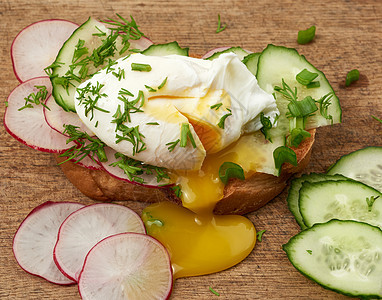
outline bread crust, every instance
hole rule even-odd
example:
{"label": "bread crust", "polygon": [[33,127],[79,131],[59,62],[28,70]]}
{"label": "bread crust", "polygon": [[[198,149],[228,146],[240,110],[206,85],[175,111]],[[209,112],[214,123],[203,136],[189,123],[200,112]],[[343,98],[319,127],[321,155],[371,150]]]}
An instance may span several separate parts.
{"label": "bread crust", "polygon": [[[298,148],[292,150],[296,151],[298,166],[293,166],[287,163],[283,165],[281,175],[278,177],[268,174],[262,173],[256,173],[246,180],[232,179],[226,185],[224,191],[224,196],[217,204],[214,210],[214,214],[245,214],[256,210],[263,206],[279,194],[286,187],[288,179],[294,174],[300,172],[306,167],[309,162],[316,131],[315,129],[308,131],[311,133],[311,137],[303,141]],[[88,169],[69,161],[60,165],[62,170],[71,183],[79,189],[82,193],[91,198],[98,201],[137,201],[151,203],[166,201],[171,201],[181,205],[181,200],[175,196],[174,192],[169,188],[152,188],[127,182],[116,178],[101,170],[96,170]],[[55,154],[56,161],[61,163],[64,159]]]}

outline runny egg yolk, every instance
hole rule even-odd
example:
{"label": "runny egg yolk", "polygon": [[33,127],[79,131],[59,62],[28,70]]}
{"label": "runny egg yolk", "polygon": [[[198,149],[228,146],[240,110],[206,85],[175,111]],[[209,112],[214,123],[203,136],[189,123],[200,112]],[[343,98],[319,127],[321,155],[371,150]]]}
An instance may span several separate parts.
{"label": "runny egg yolk", "polygon": [[175,278],[207,274],[217,272],[228,268],[238,263],[250,254],[255,245],[256,239],[256,231],[253,224],[246,217],[235,215],[214,215],[213,210],[216,204],[224,196],[224,186],[219,177],[219,168],[223,162],[234,162],[244,167],[245,175],[249,176],[256,170],[256,166],[261,165],[264,157],[252,149],[245,136],[236,143],[217,153],[207,155],[200,171],[184,172],[173,174],[181,188],[183,207],[167,202],[158,203],[145,208],[143,215],[148,234],[156,238],[163,243],[170,253]]}

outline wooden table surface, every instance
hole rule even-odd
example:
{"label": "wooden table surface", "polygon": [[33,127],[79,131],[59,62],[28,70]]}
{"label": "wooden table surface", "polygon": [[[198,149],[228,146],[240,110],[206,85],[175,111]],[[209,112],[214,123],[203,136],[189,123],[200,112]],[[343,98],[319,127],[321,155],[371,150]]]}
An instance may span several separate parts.
{"label": "wooden table surface", "polygon": [[[323,0],[319,1],[277,0],[269,1],[231,0],[188,1],[174,0],[150,1],[128,0],[63,1],[55,0],[0,0],[1,31],[0,48],[1,61],[0,70],[0,116],[4,114],[6,97],[18,83],[13,73],[10,55],[10,47],[13,39],[21,29],[35,21],[52,18],[66,19],[80,24],[90,16],[98,18],[109,18],[119,13],[125,16],[133,15],[143,32],[157,44],[177,40],[181,45],[190,47],[190,52],[196,55],[202,55],[210,49],[220,46],[239,46],[254,51],[261,51],[269,43],[295,48],[326,74],[341,102],[343,110],[343,124],[319,129],[313,151],[311,162],[306,172],[323,172],[343,154],[370,145],[382,145],[382,124],[373,119],[372,115],[382,118],[382,0]],[[52,284],[24,272],[17,264],[12,253],[12,238],[21,221],[36,206],[46,201],[73,201],[89,204],[93,202],[75,189],[60,171],[51,155],[33,150],[19,143],[7,134],[4,127],[0,127],[0,299],[80,299],[76,286],[63,287]],[[207,276],[180,279],[176,281],[171,299],[343,299],[347,298],[326,290],[302,276],[292,267],[280,246],[300,230],[286,206],[285,191],[263,208],[247,216],[259,230],[266,230],[263,240],[243,262],[228,270]],[[307,45],[297,45],[296,38],[298,30],[304,29],[316,24],[317,32],[315,41]],[[346,73],[353,68],[359,69],[361,76],[359,81],[350,87],[344,85]],[[218,13],[228,28],[216,35]],[[144,205],[127,203],[139,212]],[[208,287],[220,292],[220,297],[213,294]]]}

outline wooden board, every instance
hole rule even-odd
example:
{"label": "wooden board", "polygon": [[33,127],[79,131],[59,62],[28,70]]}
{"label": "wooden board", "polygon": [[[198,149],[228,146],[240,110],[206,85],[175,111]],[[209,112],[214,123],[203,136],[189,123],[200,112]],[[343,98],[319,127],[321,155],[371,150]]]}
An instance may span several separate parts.
{"label": "wooden board", "polygon": [[[311,1],[281,0],[189,1],[173,0],[151,1],[128,0],[64,1],[54,0],[48,1],[0,0],[1,29],[0,50],[1,59],[0,72],[0,98],[4,100],[0,105],[0,116],[4,114],[6,97],[18,83],[13,73],[10,55],[10,47],[13,39],[21,29],[33,22],[51,18],[60,18],[82,23],[90,16],[98,18],[107,18],[119,13],[125,16],[133,15],[143,32],[157,44],[176,40],[183,46],[189,46],[193,54],[202,55],[210,49],[220,46],[239,46],[254,51],[260,51],[269,43],[296,48],[325,73],[340,99],[343,110],[343,124],[319,129],[310,164],[306,172],[323,172],[343,154],[370,145],[382,145],[382,124],[373,119],[372,115],[382,118],[382,2],[378,0],[351,0],[335,1],[331,0]],[[19,143],[7,134],[4,127],[0,127],[0,299],[80,299],[76,286],[60,287],[25,273],[16,263],[12,253],[12,238],[20,223],[32,208],[45,201],[75,201],[87,204],[93,203],[74,188],[63,175],[51,155],[33,150]],[[218,299],[209,289],[211,287],[220,293],[220,299],[341,299],[345,297],[326,290],[302,276],[292,267],[280,246],[300,230],[285,204],[286,190],[265,207],[247,216],[259,230],[266,230],[262,240],[246,260],[231,269],[211,275],[177,280],[171,299]],[[313,43],[306,45],[297,45],[296,38],[298,30],[305,29],[313,25],[317,25],[317,36]],[[349,88],[344,86],[346,73],[353,68],[360,69],[361,79]],[[228,28],[216,35],[218,13]],[[128,203],[138,211],[142,209],[142,205]]]}

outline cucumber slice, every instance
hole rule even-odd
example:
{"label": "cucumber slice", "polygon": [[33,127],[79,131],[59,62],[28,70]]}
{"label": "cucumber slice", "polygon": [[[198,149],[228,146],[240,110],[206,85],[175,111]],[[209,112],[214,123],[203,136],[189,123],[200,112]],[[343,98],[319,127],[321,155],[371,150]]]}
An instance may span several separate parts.
{"label": "cucumber slice", "polygon": [[148,48],[141,52],[142,54],[152,56],[164,56],[172,54],[175,54],[184,56],[188,56],[189,54],[189,48],[181,48],[178,43],[176,41],[165,44],[154,44],[148,47]]}
{"label": "cucumber slice", "polygon": [[326,174],[342,174],[345,176],[364,183],[382,192],[382,147],[372,146],[374,147],[367,147],[353,152],[343,156],[333,165],[329,169]]}
{"label": "cucumber slice", "polygon": [[[74,97],[77,86],[83,81],[89,77],[84,78],[80,74],[80,66],[74,67],[73,74],[79,78],[77,79],[69,79],[67,71],[68,72],[73,64],[73,57],[76,47],[80,40],[84,41],[83,47],[88,49],[87,53],[78,58],[77,61],[82,60],[87,55],[92,53],[95,48],[99,47],[102,43],[104,36],[94,35],[104,32],[108,35],[110,31],[106,28],[104,24],[92,18],[90,18],[76,30],[73,33],[64,44],[59,52],[57,57],[53,65],[57,66],[52,68],[52,73],[51,80],[53,88],[52,94],[58,105],[60,105],[64,110],[75,112]],[[88,74],[93,74],[96,70],[93,64],[88,64]]]}
{"label": "cucumber slice", "polygon": [[[313,99],[318,100],[324,96],[329,94],[331,95],[330,102],[327,112],[333,119],[328,119],[321,115],[320,110],[316,111],[313,116],[308,117],[305,122],[305,128],[309,129],[341,122],[342,113],[339,101],[324,74],[307,61],[305,57],[301,55],[294,49],[280,46],[268,45],[261,55],[258,62],[258,67],[256,76],[260,87],[269,93],[274,93],[280,113],[277,127],[271,128],[271,137],[281,135],[285,135],[289,133],[289,120],[286,116],[288,109],[289,100],[274,90],[275,86],[282,87],[282,78],[289,85],[292,90],[297,89],[297,96],[300,101],[307,96],[311,96]],[[296,75],[305,69],[319,75],[315,80],[320,83],[320,87],[314,88],[309,88],[297,82]]]}
{"label": "cucumber slice", "polygon": [[294,267],[305,276],[313,280],[325,288],[350,296],[364,298],[381,298],[382,259],[382,231],[377,227],[364,223],[353,221],[345,221],[333,220],[323,224],[318,224],[301,232],[295,236],[291,238],[287,244],[283,245],[283,248]]}
{"label": "cucumber slice", "polygon": [[213,60],[219,57],[221,54],[226,53],[235,53],[241,61],[244,57],[248,55],[248,52],[240,47],[232,47],[223,51],[217,52],[216,52],[210,56],[204,59],[211,60]]}
{"label": "cucumber slice", "polygon": [[247,67],[250,72],[254,75],[256,76],[257,70],[257,66],[259,58],[261,54],[261,52],[257,52],[259,53],[252,53],[245,56],[242,61]]}
{"label": "cucumber slice", "polygon": [[318,182],[331,180],[333,181],[348,180],[345,176],[339,175],[330,175],[324,174],[313,173],[309,174],[305,174],[298,178],[294,178],[291,182],[288,192],[288,195],[286,200],[288,205],[289,210],[291,211],[295,218],[301,229],[306,229],[307,227],[304,222],[303,218],[301,215],[299,208],[299,202],[300,190],[304,182],[311,182],[309,183]]}
{"label": "cucumber slice", "polygon": [[[304,182],[300,190],[299,205],[300,212],[306,226],[310,227],[317,223],[323,223],[331,219],[354,220],[368,223],[382,228],[382,194],[376,190],[362,183],[355,181],[324,181],[314,183]],[[375,202],[367,202],[371,201],[374,196]]]}

